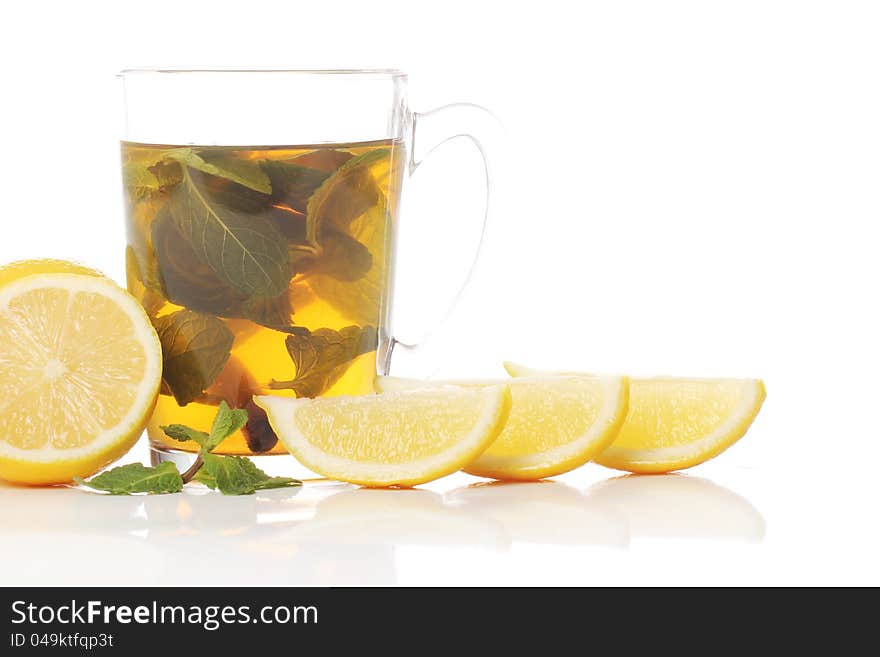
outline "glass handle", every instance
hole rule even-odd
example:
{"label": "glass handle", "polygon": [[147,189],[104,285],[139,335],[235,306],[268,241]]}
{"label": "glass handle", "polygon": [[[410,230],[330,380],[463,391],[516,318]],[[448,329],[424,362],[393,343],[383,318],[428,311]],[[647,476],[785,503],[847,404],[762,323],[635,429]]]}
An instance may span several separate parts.
{"label": "glass handle", "polygon": [[411,153],[408,165],[408,172],[411,176],[423,161],[438,147],[454,139],[464,138],[476,147],[483,159],[485,175],[485,204],[479,242],[474,258],[469,267],[467,275],[451,302],[434,325],[418,343],[403,342],[392,336],[389,341],[387,350],[380,362],[380,374],[389,374],[392,358],[397,365],[419,352],[432,333],[449,319],[474,275],[482,253],[490,217],[490,153],[495,152],[501,135],[501,124],[490,111],[479,105],[468,103],[454,103],[423,113],[412,113],[412,128]]}

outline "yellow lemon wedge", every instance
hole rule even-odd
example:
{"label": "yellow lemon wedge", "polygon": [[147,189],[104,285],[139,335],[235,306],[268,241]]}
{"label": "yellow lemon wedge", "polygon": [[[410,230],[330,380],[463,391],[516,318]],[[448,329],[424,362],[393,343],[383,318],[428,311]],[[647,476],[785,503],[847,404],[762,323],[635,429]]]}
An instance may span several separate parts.
{"label": "yellow lemon wedge", "polygon": [[266,411],[270,424],[281,441],[302,464],[322,476],[371,487],[414,486],[453,473],[472,461],[496,439],[506,421],[510,407],[510,391],[504,384],[481,388],[467,388],[450,386],[366,396],[302,399],[267,396],[254,397],[255,403]]}
{"label": "yellow lemon wedge", "polygon": [[[565,473],[587,463],[612,444],[627,414],[629,390],[627,377],[613,376],[537,376],[514,379],[510,382],[512,405],[508,420],[498,438],[479,456],[463,469],[473,475],[504,480],[535,480]],[[377,388],[381,391],[416,389],[430,384],[424,381],[391,377],[377,377]],[[452,381],[454,385],[474,386],[497,385],[498,381]]]}
{"label": "yellow lemon wedge", "polygon": [[[763,381],[755,379],[706,379],[661,377],[631,380],[628,415],[615,441],[596,458],[596,462],[607,467],[637,473],[661,473],[692,467],[713,458],[735,443],[744,435],[759,412],[766,395]],[[505,363],[505,368],[514,377],[536,375],[539,371],[512,363]]]}
{"label": "yellow lemon wedge", "polygon": [[[156,333],[138,302],[113,282],[87,267],[56,261],[35,261],[15,264],[0,271],[0,463],[0,478],[24,484],[47,484],[68,482],[75,476],[87,477],[128,451],[138,439],[156,402],[161,378],[161,349]],[[77,273],[45,273],[62,270]]]}

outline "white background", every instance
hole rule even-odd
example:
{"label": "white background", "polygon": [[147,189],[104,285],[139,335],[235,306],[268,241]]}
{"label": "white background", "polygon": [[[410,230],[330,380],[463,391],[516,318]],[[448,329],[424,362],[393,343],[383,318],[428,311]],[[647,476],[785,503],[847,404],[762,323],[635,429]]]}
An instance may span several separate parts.
{"label": "white background", "polygon": [[[241,521],[270,528],[256,537],[274,557],[297,565],[278,581],[426,583],[880,583],[876,467],[878,456],[877,225],[880,210],[880,10],[875,3],[838,1],[640,2],[531,3],[297,2],[84,2],[19,2],[5,9],[0,29],[0,179],[2,186],[0,261],[52,256],[81,260],[122,280],[124,237],[118,163],[120,96],[114,74],[122,68],[175,66],[303,68],[392,66],[409,71],[411,104],[418,110],[461,99],[489,106],[505,125],[506,145],[496,156],[495,209],[483,262],[464,302],[437,334],[420,367],[425,375],[500,375],[503,358],[565,369],[765,378],[769,399],[748,437],[716,460],[693,471],[696,493],[665,494],[632,482],[614,500],[618,529],[590,525],[589,513],[569,517],[551,493],[534,493],[534,509],[516,496],[503,502],[501,545],[487,548],[468,528],[447,527],[431,511],[460,509],[454,489],[472,481],[461,477],[434,485],[437,496],[408,510],[393,503],[386,524],[399,528],[424,518],[424,534],[386,532],[364,548],[344,549],[323,579],[303,536],[291,538],[247,509]],[[408,258],[401,260],[399,322],[428,321],[430,313],[412,313],[416,289],[438,309],[460,281],[479,218],[479,161],[468,147],[450,145],[415,175],[402,219]],[[54,506],[44,492],[0,489],[0,525],[14,537],[3,582],[79,581],[66,566],[84,558],[105,566],[116,581],[178,581],[160,532],[125,523],[96,535],[88,523],[63,535],[73,557],[58,556],[58,540],[70,502]],[[578,495],[614,473],[592,466],[562,479]],[[227,577],[234,582],[271,582],[278,571],[240,566]],[[342,524],[339,538],[359,515],[337,514],[309,516]],[[116,553],[114,540],[130,552],[113,567],[102,552]],[[603,540],[560,540],[578,529]],[[120,510],[121,517],[150,517],[140,506]],[[477,503],[482,518],[498,505]],[[137,565],[165,563],[155,572]]]}

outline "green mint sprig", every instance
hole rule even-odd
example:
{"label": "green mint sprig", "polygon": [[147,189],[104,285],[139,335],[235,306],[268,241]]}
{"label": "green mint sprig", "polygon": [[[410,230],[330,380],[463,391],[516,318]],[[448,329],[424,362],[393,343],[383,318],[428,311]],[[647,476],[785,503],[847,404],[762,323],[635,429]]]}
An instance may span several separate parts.
{"label": "green mint sprig", "polygon": [[232,409],[222,400],[209,434],[180,424],[159,427],[173,440],[195,442],[201,447],[196,460],[188,470],[181,475],[172,462],[165,462],[153,467],[147,467],[139,463],[130,464],[113,468],[86,481],[75,477],[75,483],[115,495],[124,495],[138,493],[160,494],[181,492],[185,484],[191,481],[197,481],[225,495],[247,495],[259,490],[296,486],[302,485],[300,481],[285,477],[270,477],[245,457],[215,455],[211,453],[227,438],[243,427],[248,420],[247,412],[242,409]]}
{"label": "green mint sprig", "polygon": [[194,479],[210,488],[228,495],[242,495],[253,494],[255,491],[301,485],[299,481],[291,478],[281,477],[271,477],[261,470],[245,457],[227,456],[220,456],[208,453],[204,455],[204,465],[196,474]]}
{"label": "green mint sprig", "polygon": [[74,477],[75,483],[118,495],[124,495],[138,493],[176,493],[182,490],[184,483],[180,474],[172,462],[165,462],[153,467],[147,467],[138,462],[110,469],[86,481],[78,477]]}
{"label": "green mint sprig", "polygon": [[227,438],[243,427],[248,422],[248,416],[246,411],[242,409],[231,409],[225,401],[221,401],[209,433],[195,430],[185,425],[175,424],[160,427],[166,435],[175,440],[183,442],[188,441],[196,442],[200,447],[199,455],[211,452]]}

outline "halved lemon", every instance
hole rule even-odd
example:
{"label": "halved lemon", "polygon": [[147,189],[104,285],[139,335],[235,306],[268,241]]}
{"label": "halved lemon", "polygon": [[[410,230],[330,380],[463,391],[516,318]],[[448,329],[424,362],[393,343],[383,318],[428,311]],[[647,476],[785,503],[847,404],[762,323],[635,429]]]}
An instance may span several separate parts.
{"label": "halved lemon", "polygon": [[413,486],[453,473],[472,461],[494,441],[502,429],[510,409],[510,393],[506,384],[480,388],[448,386],[376,395],[309,399],[298,399],[269,396],[254,397],[255,403],[266,411],[272,428],[289,451],[308,468],[324,476],[366,486]]}
{"label": "halved lemon", "polygon": [[[766,395],[763,381],[755,379],[710,379],[661,377],[631,380],[629,411],[617,439],[594,460],[604,466],[636,473],[660,473],[687,468],[704,462],[720,454],[743,436],[759,412]],[[533,376],[539,371],[512,363],[505,363],[505,367],[512,376]]]}
{"label": "halved lemon", "polygon": [[[108,279],[89,269],[70,263],[35,262],[10,267],[0,286],[0,478],[27,484],[67,483],[75,476],[88,476],[127,452],[138,439],[155,404],[161,377],[161,348],[154,329],[137,301]],[[64,265],[80,273],[42,273]]]}
{"label": "halved lemon", "polygon": [[46,258],[16,261],[0,267],[0,286],[29,275],[49,273],[63,273],[80,274],[101,277],[105,276],[100,272],[81,264],[64,260]]}
{"label": "halved lemon", "polygon": [[[613,442],[627,414],[629,388],[626,376],[538,376],[515,379],[510,382],[512,405],[508,420],[498,438],[478,457],[463,469],[473,475],[506,480],[534,480],[562,474],[589,462]],[[416,389],[427,384],[423,381],[390,377],[378,377],[377,388],[382,391]],[[478,386],[499,382],[483,381],[458,381],[455,385]]]}

